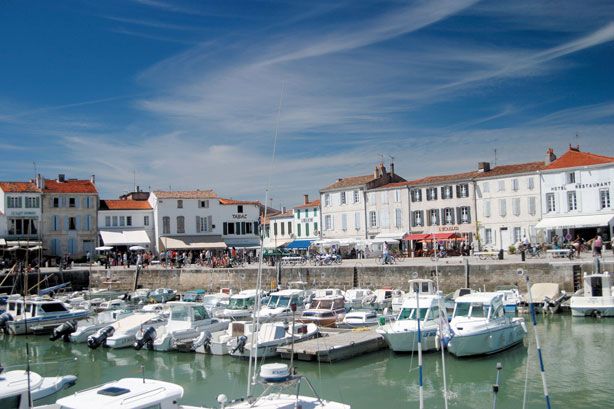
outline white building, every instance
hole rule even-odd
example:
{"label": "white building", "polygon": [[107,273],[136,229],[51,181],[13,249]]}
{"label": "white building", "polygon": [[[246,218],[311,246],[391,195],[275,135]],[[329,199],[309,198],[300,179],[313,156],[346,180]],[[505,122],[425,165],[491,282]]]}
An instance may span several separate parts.
{"label": "white building", "polygon": [[245,201],[220,198],[218,202],[220,210],[220,218],[213,217],[214,231],[221,225],[222,238],[228,247],[243,248],[252,248],[259,247],[259,224],[261,208],[260,202],[254,201]]}
{"label": "white building", "polygon": [[294,219],[294,226],[293,230],[295,235],[296,240],[305,241],[312,241],[320,238],[321,217],[320,204],[320,200],[309,201],[309,197],[306,193],[302,204],[293,207]]}
{"label": "white building", "polygon": [[285,246],[292,242],[295,238],[294,227],[294,214],[292,210],[287,211],[284,209],[280,212],[269,215],[265,221],[265,232],[264,247],[270,249]]}
{"label": "white building", "polygon": [[396,182],[373,189],[367,191],[366,211],[367,213],[367,233],[368,239],[383,240],[401,240],[404,235],[410,231],[409,208],[409,191],[407,186],[407,182]]}
{"label": "white building", "polygon": [[100,200],[100,204],[98,212],[98,227],[101,238],[101,244],[125,250],[132,246],[141,246],[149,250],[155,250],[155,245],[154,212],[149,202],[145,200],[120,199],[118,200]]}
{"label": "white building", "polygon": [[597,234],[601,235],[604,241],[611,241],[614,218],[614,211],[612,205],[614,174],[614,157],[608,157],[580,151],[578,147],[570,147],[567,152],[544,168],[541,176],[542,194],[542,220],[536,227],[544,231],[547,241],[551,241],[554,235],[558,235],[561,241],[574,239],[578,235],[586,240],[594,238]]}
{"label": "white building", "polygon": [[[348,242],[353,241],[358,242],[369,238],[369,225],[373,224],[368,220],[367,205],[367,191],[392,183],[405,181],[404,179],[394,173],[394,167],[393,163],[389,173],[383,164],[379,164],[375,169],[373,174],[361,176],[356,176],[339,179],[334,183],[320,190],[321,212],[321,235],[322,239],[340,239]],[[376,230],[372,236],[380,232]]]}
{"label": "white building", "polygon": [[476,215],[478,222],[478,229],[481,245],[490,248],[508,250],[509,246],[517,243],[523,240],[525,236],[533,243],[539,242],[535,228],[541,217],[540,176],[540,172],[545,166],[545,162],[536,162],[497,166],[491,169],[490,164],[484,162],[480,164],[478,173],[475,177],[476,191]]}
{"label": "white building", "polygon": [[4,238],[9,248],[16,244],[24,248],[28,243],[32,246],[40,244],[42,216],[41,203],[42,197],[41,191],[33,182],[0,182],[0,238]]}

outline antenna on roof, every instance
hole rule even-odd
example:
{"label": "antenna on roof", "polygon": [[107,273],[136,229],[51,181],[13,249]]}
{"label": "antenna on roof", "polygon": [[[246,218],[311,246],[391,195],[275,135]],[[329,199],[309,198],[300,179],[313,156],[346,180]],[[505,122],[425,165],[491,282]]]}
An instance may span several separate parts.
{"label": "antenna on roof", "polygon": [[380,163],[382,163],[383,165],[384,159],[384,154],[380,153],[378,153],[378,155],[380,159]]}
{"label": "antenna on roof", "polygon": [[36,181],[37,175],[37,165],[35,161],[33,161],[34,173],[34,178]]}
{"label": "antenna on roof", "polygon": [[133,169],[133,192],[136,192],[136,169]]}
{"label": "antenna on roof", "polygon": [[494,166],[493,166],[494,168],[497,164],[497,150],[495,147],[494,152]]}

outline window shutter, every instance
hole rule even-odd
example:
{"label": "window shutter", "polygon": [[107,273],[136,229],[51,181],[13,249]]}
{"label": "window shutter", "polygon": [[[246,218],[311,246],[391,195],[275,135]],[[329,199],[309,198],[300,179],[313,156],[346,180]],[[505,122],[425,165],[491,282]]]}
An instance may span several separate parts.
{"label": "window shutter", "polygon": [[358,230],[360,229],[361,221],[360,223],[361,217],[361,213],[359,212],[355,212],[355,226],[356,230]]}
{"label": "window shutter", "polygon": [[69,230],[69,218],[65,216],[64,219],[64,230],[67,231]]}
{"label": "window shutter", "polygon": [[81,230],[81,218],[80,216],[76,216],[75,219],[75,226],[76,230]]}
{"label": "window shutter", "polygon": [[448,208],[450,209],[451,219],[451,224],[455,224],[455,209],[453,208]]}
{"label": "window shutter", "polygon": [[331,228],[333,231],[335,227],[334,226],[335,222],[334,224],[335,217],[334,219],[334,215],[331,215]]}
{"label": "window shutter", "polygon": [[456,197],[460,198],[461,196],[461,185],[456,185]]}
{"label": "window shutter", "polygon": [[462,216],[462,208],[457,206],[456,211],[457,224],[461,224],[463,223]]}
{"label": "window shutter", "polygon": [[416,213],[412,212],[410,214],[410,222],[412,227],[416,227],[416,219],[415,214]]}
{"label": "window shutter", "polygon": [[471,208],[469,207],[467,207],[467,223],[471,223]]}
{"label": "window shutter", "polygon": [[67,198],[64,196],[61,197],[61,202],[60,207],[67,207],[66,200]]}

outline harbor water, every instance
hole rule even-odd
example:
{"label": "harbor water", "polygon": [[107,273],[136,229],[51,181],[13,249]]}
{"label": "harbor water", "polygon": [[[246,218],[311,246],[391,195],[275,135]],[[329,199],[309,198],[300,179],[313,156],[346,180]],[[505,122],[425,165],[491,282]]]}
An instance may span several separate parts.
{"label": "harbor water", "polygon": [[[223,392],[231,400],[245,395],[248,366],[247,361],[234,358],[188,353],[167,353],[128,349],[116,350],[101,348],[91,351],[86,345],[49,341],[47,336],[14,336],[0,335],[0,361],[6,369],[25,368],[27,343],[29,347],[32,370],[44,376],[54,376],[60,373],[78,375],[78,381],[75,387],[35,403],[49,403],[76,390],[83,389],[123,377],[145,377],[174,382],[185,388],[183,403],[215,408],[217,395]],[[537,330],[541,341],[551,399],[553,408],[599,408],[614,407],[611,390],[614,383],[614,319],[573,318],[567,315],[539,317]],[[416,354],[397,354],[386,350],[335,363],[295,362],[300,372],[309,378],[323,398],[348,403],[355,409],[392,408],[418,408],[418,358]],[[493,408],[493,385],[495,381],[497,361],[502,364],[496,408],[523,408],[526,381],[526,408],[545,408],[545,404],[532,327],[527,325],[529,332],[524,344],[495,355],[470,359],[458,359],[445,354],[449,407],[461,409]],[[439,352],[424,354],[424,392],[426,408],[444,408],[442,359]],[[305,384],[300,393],[310,394]]]}

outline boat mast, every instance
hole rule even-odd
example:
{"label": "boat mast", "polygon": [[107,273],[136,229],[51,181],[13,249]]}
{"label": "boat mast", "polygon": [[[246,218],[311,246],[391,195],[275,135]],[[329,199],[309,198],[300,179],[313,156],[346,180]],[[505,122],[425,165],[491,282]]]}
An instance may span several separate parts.
{"label": "boat mast", "polygon": [[420,315],[419,294],[419,290],[420,289],[416,288],[416,317],[417,325],[418,347],[418,354],[419,376],[419,408],[424,409],[423,392],[423,378],[422,357],[421,334],[420,323],[420,319],[421,319]]}

